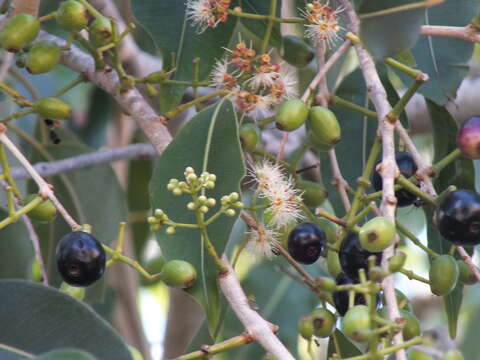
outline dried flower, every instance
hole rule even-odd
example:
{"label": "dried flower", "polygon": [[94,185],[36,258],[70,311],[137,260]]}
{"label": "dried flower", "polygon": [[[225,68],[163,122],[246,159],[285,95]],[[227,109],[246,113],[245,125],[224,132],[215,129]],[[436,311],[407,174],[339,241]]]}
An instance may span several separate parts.
{"label": "dried flower", "polygon": [[192,22],[192,25],[197,27],[199,33],[202,33],[209,27],[215,28],[220,22],[226,22],[228,15],[228,9],[230,5],[230,0],[187,0],[186,11],[187,19]]}
{"label": "dried flower", "polygon": [[261,258],[262,257],[272,258],[275,254],[275,249],[281,244],[277,241],[278,233],[274,230],[267,227],[263,224],[259,224],[257,229],[252,229],[248,232],[249,240],[246,246],[247,251],[248,251],[255,257]]}

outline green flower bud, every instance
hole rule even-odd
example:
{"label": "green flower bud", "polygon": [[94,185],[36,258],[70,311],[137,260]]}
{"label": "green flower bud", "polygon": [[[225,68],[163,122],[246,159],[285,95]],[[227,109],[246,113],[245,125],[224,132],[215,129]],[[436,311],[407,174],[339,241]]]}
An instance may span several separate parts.
{"label": "green flower bud", "polygon": [[68,0],[61,3],[57,11],[56,15],[56,19],[58,26],[67,31],[79,31],[87,27],[88,23],[88,11],[82,4],[77,1],[73,0]]}
{"label": "green flower bud", "polygon": [[46,97],[48,98],[43,98],[38,100],[33,104],[33,108],[34,112],[42,116],[47,118],[62,119],[69,117],[71,114],[71,107],[64,102],[56,98],[50,97]]}
{"label": "green flower bud", "polygon": [[42,41],[32,46],[27,55],[26,60],[26,67],[28,72],[32,74],[37,74],[49,72],[51,70],[58,64],[60,60],[61,50],[56,44],[49,41]]}
{"label": "green flower bud", "polygon": [[4,27],[0,32],[0,46],[10,52],[18,52],[26,45],[37,37],[40,29],[40,24],[37,18],[28,14],[17,14],[9,19]]}
{"label": "green flower bud", "polygon": [[160,277],[162,281],[164,281],[166,285],[173,287],[182,288],[187,288],[191,287],[194,283],[197,277],[197,273],[194,267],[189,263],[185,261],[181,260],[170,260],[163,266]]}

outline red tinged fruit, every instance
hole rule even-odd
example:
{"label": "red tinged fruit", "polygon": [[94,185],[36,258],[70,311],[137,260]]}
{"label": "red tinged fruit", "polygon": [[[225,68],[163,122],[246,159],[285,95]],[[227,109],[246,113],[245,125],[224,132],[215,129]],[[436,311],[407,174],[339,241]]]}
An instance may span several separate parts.
{"label": "red tinged fruit", "polygon": [[471,159],[480,159],[480,116],[473,116],[465,121],[462,125],[458,131],[456,140],[458,147],[464,156]]}

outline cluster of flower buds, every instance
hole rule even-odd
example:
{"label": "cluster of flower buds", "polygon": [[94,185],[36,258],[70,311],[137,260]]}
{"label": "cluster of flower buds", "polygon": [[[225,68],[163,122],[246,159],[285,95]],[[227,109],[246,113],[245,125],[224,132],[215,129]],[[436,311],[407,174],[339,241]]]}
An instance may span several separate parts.
{"label": "cluster of flower buds", "polygon": [[177,179],[171,179],[166,188],[174,194],[178,196],[184,193],[190,194],[194,194],[204,189],[212,189],[215,187],[216,175],[204,172],[198,177],[195,171],[192,167],[187,167],[184,173],[186,181],[180,181]]}
{"label": "cluster of flower buds", "polygon": [[225,57],[216,63],[211,75],[211,86],[220,89],[230,90],[234,95],[234,101],[239,110],[255,118],[264,118],[272,115],[275,108],[285,100],[293,98],[297,95],[296,82],[293,76],[284,69],[286,65],[272,63],[269,53],[259,54],[250,46],[247,46],[246,42],[240,41],[233,50],[227,49],[227,53]]}
{"label": "cluster of flower buds", "polygon": [[342,12],[343,8],[334,9],[330,7],[328,2],[324,4],[317,0],[306,4],[305,10],[301,10],[301,12],[307,22],[305,35],[313,41],[316,42],[325,42],[329,48],[341,37],[338,34],[342,28],[338,22],[338,14]]}
{"label": "cluster of flower buds", "polygon": [[189,202],[187,205],[187,209],[193,211],[197,210],[197,209],[201,212],[205,214],[209,211],[209,209],[215,206],[217,201],[213,198],[208,198],[204,195],[200,195],[196,200],[195,202]]}
{"label": "cluster of flower buds", "polygon": [[231,194],[222,196],[221,199],[222,208],[226,209],[225,210],[225,215],[232,217],[235,216],[236,212],[235,211],[232,207],[239,208],[243,208],[243,204],[240,200],[239,202],[240,195],[236,192],[232,192]]}
{"label": "cluster of flower buds", "polygon": [[[148,217],[147,221],[150,225],[151,231],[154,232],[159,231],[162,225],[169,222],[169,218],[168,217],[164,211],[160,209],[156,209],[154,212],[154,216],[152,216]],[[171,233],[172,230],[169,230],[170,226],[167,229],[167,233]],[[174,229],[172,226],[173,231],[174,233]]]}

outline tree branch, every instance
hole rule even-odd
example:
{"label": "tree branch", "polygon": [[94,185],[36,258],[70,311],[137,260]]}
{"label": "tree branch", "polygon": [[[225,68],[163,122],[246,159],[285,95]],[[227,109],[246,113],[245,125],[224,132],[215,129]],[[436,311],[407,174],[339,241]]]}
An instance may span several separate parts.
{"label": "tree branch", "polygon": [[[398,168],[395,159],[395,151],[394,136],[395,122],[399,123],[398,119],[394,119],[393,124],[387,116],[392,109],[388,102],[386,92],[381,82],[373,60],[366,50],[359,45],[355,44],[355,49],[357,53],[370,98],[377,112],[379,121],[379,129],[382,140],[382,167],[381,171],[383,188],[383,194],[381,206],[381,213],[395,224],[395,210],[397,201],[394,192],[394,182],[398,172]],[[400,317],[395,291],[394,276],[387,276],[382,283],[388,308],[389,318],[393,321]],[[355,33],[358,33],[359,25],[359,20],[351,3],[347,0],[341,0],[342,5],[345,7],[350,24],[350,30]],[[395,251],[394,244],[383,251],[382,264],[384,268],[388,267],[388,259],[394,255]],[[397,360],[407,360],[405,351],[402,347],[396,353]],[[393,339],[395,345],[399,345],[403,343],[403,337],[400,331]]]}
{"label": "tree branch", "polygon": [[245,327],[247,332],[251,337],[265,348],[271,355],[279,360],[294,360],[294,358],[276,336],[274,332],[275,327],[262,318],[259,314],[250,307],[249,302],[242,289],[233,269],[224,254],[222,259],[228,271],[220,276],[218,280],[220,288],[238,318]]}
{"label": "tree branch", "polygon": [[429,36],[448,37],[460,39],[465,41],[477,43],[480,42],[480,31],[474,26],[470,24],[464,27],[442,26],[435,26],[425,25],[421,27],[420,34],[422,35]]}
{"label": "tree branch", "polygon": [[[157,153],[153,146],[149,144],[133,144],[120,148],[99,151],[60,160],[48,162],[42,162],[36,163],[33,167],[41,176],[45,177],[52,176],[78,169],[80,169],[104,164],[122,160],[128,160],[138,158],[150,158],[157,155]],[[12,170],[12,177],[16,179],[25,179],[30,178],[29,173],[22,167],[14,167]]]}

